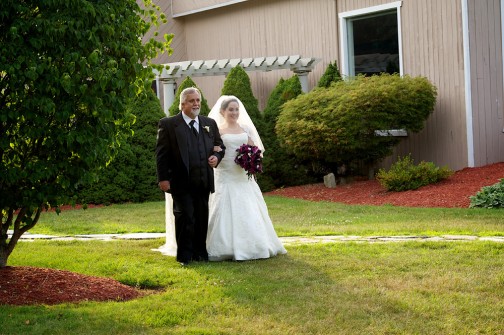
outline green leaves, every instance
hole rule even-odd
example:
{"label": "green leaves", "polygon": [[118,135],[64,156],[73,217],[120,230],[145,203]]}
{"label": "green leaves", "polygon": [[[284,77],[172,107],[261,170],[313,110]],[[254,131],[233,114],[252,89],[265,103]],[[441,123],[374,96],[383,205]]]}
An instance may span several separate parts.
{"label": "green leaves", "polygon": [[499,182],[493,185],[483,187],[476,195],[470,197],[470,208],[478,208],[476,207],[494,209],[504,208],[504,179],[501,179]]}
{"label": "green leaves", "polygon": [[0,9],[0,127],[0,154],[2,158],[0,169],[0,206],[3,211],[15,210],[25,207],[56,206],[70,201],[74,188],[111,160],[117,151],[119,143],[131,134],[131,112],[125,107],[130,100],[145,89],[153,76],[149,59],[169,49],[169,43],[149,42],[143,44],[141,37],[153,24],[142,19],[142,12],[135,0],[110,1],[86,0],[67,0],[27,1],[3,0]]}
{"label": "green leaves", "polygon": [[361,76],[345,81],[335,81],[328,88],[320,87],[287,102],[284,106],[276,127],[277,134],[287,150],[294,153],[301,159],[319,160],[331,165],[348,165],[359,162],[372,163],[390,154],[392,147],[398,143],[399,138],[390,136],[375,136],[375,130],[400,129],[416,132],[423,128],[424,122],[433,110],[436,98],[436,89],[427,79],[420,77],[414,78],[383,74],[379,76],[365,77]]}

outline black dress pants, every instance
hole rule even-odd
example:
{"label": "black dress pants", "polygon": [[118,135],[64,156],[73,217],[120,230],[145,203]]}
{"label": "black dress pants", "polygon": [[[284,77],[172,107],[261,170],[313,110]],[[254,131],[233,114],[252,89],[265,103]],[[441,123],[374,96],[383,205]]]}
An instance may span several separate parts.
{"label": "black dress pants", "polygon": [[206,239],[208,227],[208,207],[209,191],[204,188],[194,188],[185,193],[172,195],[173,201],[173,211],[175,219],[175,231],[177,246],[177,261],[182,262],[189,262],[193,260],[208,260],[208,254],[206,248]]}

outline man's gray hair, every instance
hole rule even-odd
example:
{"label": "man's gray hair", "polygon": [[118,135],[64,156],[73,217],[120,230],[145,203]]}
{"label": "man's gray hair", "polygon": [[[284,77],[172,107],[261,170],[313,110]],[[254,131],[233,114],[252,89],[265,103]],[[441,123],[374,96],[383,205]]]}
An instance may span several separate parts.
{"label": "man's gray hair", "polygon": [[185,102],[187,95],[197,93],[200,97],[201,99],[201,93],[197,88],[193,87],[189,87],[187,88],[186,88],[181,92],[179,102],[179,110],[182,110],[182,103]]}

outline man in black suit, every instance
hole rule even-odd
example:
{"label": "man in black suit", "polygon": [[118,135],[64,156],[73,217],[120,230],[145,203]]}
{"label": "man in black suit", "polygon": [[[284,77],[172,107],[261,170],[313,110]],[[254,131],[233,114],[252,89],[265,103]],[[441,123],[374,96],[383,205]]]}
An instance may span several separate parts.
{"label": "man in black suit", "polygon": [[173,211],[175,219],[175,231],[177,246],[177,259],[182,265],[186,265],[193,261],[207,261],[206,238],[208,226],[208,201],[210,192],[214,193],[214,181],[213,168],[217,166],[223,157],[225,150],[216,122],[212,119],[199,115],[200,111],[201,95],[198,89],[191,87],[183,90],[180,95],[180,107],[181,112],[174,116],[162,118],[159,122],[156,150],[158,185],[162,191],[171,193],[173,200]]}

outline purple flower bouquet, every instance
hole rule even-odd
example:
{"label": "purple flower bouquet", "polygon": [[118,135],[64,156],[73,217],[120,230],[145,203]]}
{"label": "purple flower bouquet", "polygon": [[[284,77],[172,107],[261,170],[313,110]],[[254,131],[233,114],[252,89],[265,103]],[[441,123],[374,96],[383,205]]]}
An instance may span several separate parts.
{"label": "purple flower bouquet", "polygon": [[248,178],[250,179],[258,173],[262,173],[262,163],[261,150],[256,146],[246,144],[242,144],[237,150],[237,155],[234,162],[244,169],[247,173]]}

